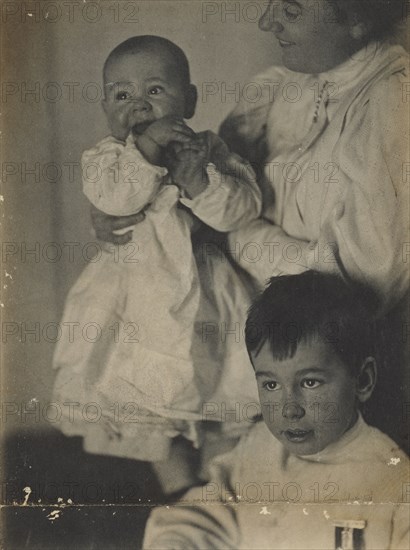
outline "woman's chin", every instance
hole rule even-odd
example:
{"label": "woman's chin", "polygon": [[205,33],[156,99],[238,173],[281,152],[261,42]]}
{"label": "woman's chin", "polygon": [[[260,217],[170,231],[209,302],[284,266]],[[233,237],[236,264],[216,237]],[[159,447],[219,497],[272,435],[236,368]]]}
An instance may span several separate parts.
{"label": "woman's chin", "polygon": [[319,72],[310,64],[297,59],[283,52],[282,57],[282,62],[285,67],[290,71],[295,72],[309,74],[315,73]]}
{"label": "woman's chin", "polygon": [[304,63],[289,52],[283,49],[282,52],[282,62],[285,67],[289,70],[296,72],[300,72],[307,73],[311,71],[306,70],[306,63]]}

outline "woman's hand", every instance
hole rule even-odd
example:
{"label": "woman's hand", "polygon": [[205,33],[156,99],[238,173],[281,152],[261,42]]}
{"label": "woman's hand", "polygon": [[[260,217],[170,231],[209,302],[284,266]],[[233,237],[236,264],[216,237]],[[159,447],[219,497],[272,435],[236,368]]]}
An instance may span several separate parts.
{"label": "woman's hand", "polygon": [[141,212],[127,216],[111,216],[101,211],[91,204],[90,209],[92,223],[97,239],[119,245],[127,244],[132,238],[132,229],[131,229],[123,234],[116,234],[115,231],[120,231],[139,223],[144,220],[145,214]]}

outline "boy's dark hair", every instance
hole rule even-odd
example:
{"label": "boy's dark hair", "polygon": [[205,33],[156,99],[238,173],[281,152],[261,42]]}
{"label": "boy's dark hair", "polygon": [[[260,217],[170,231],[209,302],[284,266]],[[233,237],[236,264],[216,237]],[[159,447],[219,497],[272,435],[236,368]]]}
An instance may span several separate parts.
{"label": "boy's dark hair", "polygon": [[376,311],[377,303],[375,295],[371,290],[360,285],[349,286],[338,276],[309,271],[298,275],[289,275],[270,278],[269,284],[262,294],[255,300],[249,310],[245,330],[246,347],[251,358],[257,355],[264,344],[269,342],[273,360],[282,360],[293,357],[299,344],[303,342],[314,342],[320,339],[331,346],[354,375],[366,357],[375,355],[375,336],[376,324],[374,315]]}
{"label": "boy's dark hair", "polygon": [[403,19],[403,15],[404,4],[403,0],[334,0],[340,11],[341,15],[347,17],[348,12],[357,14],[358,19],[364,23],[369,24],[370,30],[367,40],[381,40],[390,37],[394,34],[399,23]]}
{"label": "boy's dark hair", "polygon": [[183,50],[171,41],[163,37],[152,35],[141,35],[139,36],[133,36],[121,43],[112,50],[105,61],[103,69],[104,81],[108,64],[114,59],[122,55],[137,53],[143,50],[150,49],[162,49],[167,51],[173,58],[184,85],[189,86],[190,82],[190,73],[188,60]]}

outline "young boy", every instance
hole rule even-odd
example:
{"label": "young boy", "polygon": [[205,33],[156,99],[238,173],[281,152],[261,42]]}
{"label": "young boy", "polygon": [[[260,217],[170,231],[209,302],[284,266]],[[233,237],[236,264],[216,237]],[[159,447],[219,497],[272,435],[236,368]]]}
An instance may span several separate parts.
{"label": "young boy", "polygon": [[408,458],[386,435],[366,424],[358,408],[371,397],[376,380],[376,363],[373,355],[374,325],[369,319],[374,306],[372,296],[364,289],[352,290],[336,277],[307,271],[300,275],[272,278],[269,286],[250,309],[245,331],[247,348],[255,371],[264,423],[257,423],[232,451],[214,460],[211,480],[206,486],[192,489],[175,508],[155,510],[148,523],[144,548],[182,550],[205,549],[360,550],[389,549],[409,549],[410,486]]}

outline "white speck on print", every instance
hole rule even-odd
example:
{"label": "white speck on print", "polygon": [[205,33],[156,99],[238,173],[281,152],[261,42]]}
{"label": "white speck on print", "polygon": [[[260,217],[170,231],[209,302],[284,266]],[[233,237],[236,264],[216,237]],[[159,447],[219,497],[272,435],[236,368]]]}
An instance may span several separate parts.
{"label": "white speck on print", "polygon": [[23,490],[23,491],[25,494],[24,500],[22,506],[27,506],[29,497],[32,492],[31,488],[29,487],[25,487]]}
{"label": "white speck on print", "polygon": [[51,512],[46,516],[49,521],[54,521],[54,520],[59,518],[61,513],[61,510],[55,510]]}

